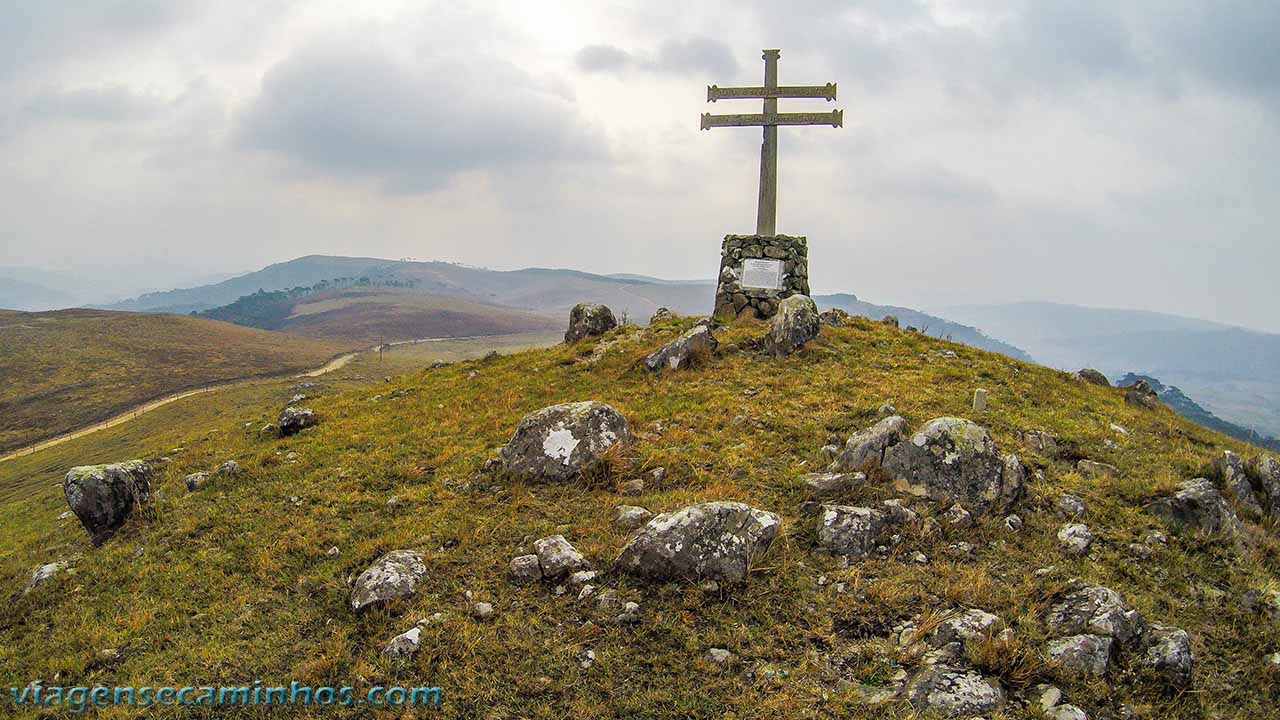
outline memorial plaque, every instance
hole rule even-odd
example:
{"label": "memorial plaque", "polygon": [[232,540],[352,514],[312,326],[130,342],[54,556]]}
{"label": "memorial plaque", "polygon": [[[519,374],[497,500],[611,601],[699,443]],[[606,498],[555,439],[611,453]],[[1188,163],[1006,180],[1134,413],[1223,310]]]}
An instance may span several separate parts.
{"label": "memorial plaque", "polygon": [[743,265],[741,277],[741,286],[760,289],[779,290],[783,288],[782,280],[783,270],[783,261],[772,259],[758,259],[751,258],[743,260]]}

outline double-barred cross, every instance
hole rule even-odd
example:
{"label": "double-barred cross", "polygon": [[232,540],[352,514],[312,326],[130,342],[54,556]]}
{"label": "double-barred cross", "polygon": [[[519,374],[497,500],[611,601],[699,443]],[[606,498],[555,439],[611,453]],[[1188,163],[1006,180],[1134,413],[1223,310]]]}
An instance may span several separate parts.
{"label": "double-barred cross", "polygon": [[701,129],[706,130],[715,127],[763,126],[763,139],[761,155],[759,197],[756,235],[775,235],[776,229],[777,161],[777,127],[781,125],[830,125],[837,128],[842,127],[842,111],[782,113],[777,112],[778,98],[820,98],[831,102],[836,100],[836,83],[829,83],[824,86],[778,86],[777,66],[780,49],[766,49],[762,52],[765,63],[764,86],[719,88],[715,85],[708,86],[707,99],[711,103],[721,99],[763,99],[763,113],[757,114],[713,115],[705,112],[701,117]]}

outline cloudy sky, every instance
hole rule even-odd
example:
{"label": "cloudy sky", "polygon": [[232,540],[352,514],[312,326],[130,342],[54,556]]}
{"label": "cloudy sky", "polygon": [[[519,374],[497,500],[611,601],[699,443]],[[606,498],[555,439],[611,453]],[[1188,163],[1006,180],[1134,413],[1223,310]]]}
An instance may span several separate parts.
{"label": "cloudy sky", "polygon": [[1031,299],[1170,311],[1280,332],[1280,183],[1280,4],[1243,0],[920,2],[901,0],[698,3],[635,0],[571,3],[488,2],[465,8],[458,3],[112,0],[90,3],[51,0],[0,5],[0,264],[99,270],[148,263],[203,272],[239,271],[309,253],[443,259],[497,268],[546,266],[691,279],[715,274],[720,236],[754,230],[759,129],[698,130],[700,112],[759,112],[755,101],[705,103],[706,84],[760,84],[762,47],[780,47],[783,84],[839,83],[839,102],[782,101],[785,110],[845,109],[845,126],[781,129],[779,232],[808,235],[815,291],[851,291],[871,301],[927,307]]}

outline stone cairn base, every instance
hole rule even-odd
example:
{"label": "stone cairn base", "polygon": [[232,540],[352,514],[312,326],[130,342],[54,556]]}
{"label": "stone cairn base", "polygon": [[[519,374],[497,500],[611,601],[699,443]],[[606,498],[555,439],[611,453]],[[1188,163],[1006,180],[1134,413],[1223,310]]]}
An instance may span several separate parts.
{"label": "stone cairn base", "polygon": [[[807,259],[807,238],[792,236],[734,235],[725,235],[722,247],[722,255],[713,316],[718,320],[728,322],[737,319],[769,319],[777,312],[780,299],[796,294],[809,295]],[[743,263],[744,259],[770,259],[783,261],[782,290],[745,287],[741,285]]]}

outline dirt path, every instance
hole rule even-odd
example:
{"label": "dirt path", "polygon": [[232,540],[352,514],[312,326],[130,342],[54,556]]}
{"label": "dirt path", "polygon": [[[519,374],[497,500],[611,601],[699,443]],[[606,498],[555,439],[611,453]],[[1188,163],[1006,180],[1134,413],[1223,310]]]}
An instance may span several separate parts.
{"label": "dirt path", "polygon": [[[64,434],[9,453],[0,457],[1,462],[33,454],[42,450],[106,429],[120,425],[151,411],[180,400],[194,396],[272,379],[268,377],[255,377],[212,385],[202,388],[180,392],[144,403],[99,423]],[[375,347],[338,356],[319,368],[292,376],[296,378],[316,377],[342,368],[362,353],[378,349]],[[281,374],[277,379],[290,376]]]}

